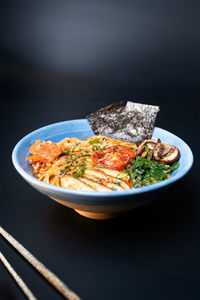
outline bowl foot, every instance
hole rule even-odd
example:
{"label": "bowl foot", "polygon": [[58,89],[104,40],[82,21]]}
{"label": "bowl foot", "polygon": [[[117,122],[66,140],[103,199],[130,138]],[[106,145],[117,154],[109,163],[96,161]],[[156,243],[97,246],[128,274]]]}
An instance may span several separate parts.
{"label": "bowl foot", "polygon": [[115,217],[119,214],[106,213],[102,213],[88,212],[80,210],[75,209],[76,212],[85,217],[92,219],[101,220],[110,219]]}
{"label": "bowl foot", "polygon": [[[74,208],[78,206],[72,203],[60,200],[53,197],[50,197],[50,198],[63,205],[73,209],[78,213],[83,216],[89,218],[99,220],[110,219],[116,217],[119,213],[100,212],[92,212],[88,210],[89,211],[85,211],[84,208],[88,208],[85,206],[83,206],[83,210]],[[80,208],[80,205],[79,206]]]}

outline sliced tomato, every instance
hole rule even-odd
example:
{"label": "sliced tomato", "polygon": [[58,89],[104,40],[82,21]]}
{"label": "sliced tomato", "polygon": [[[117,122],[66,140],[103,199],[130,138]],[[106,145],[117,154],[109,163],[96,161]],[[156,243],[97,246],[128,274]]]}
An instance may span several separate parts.
{"label": "sliced tomato", "polygon": [[59,155],[63,152],[63,147],[56,144],[52,142],[40,142],[40,140],[36,140],[35,142],[36,143],[32,145],[29,150],[32,155],[32,156],[25,158],[29,160],[30,158],[33,162],[42,161],[51,162]]}
{"label": "sliced tomato", "polygon": [[113,146],[106,148],[108,149],[96,151],[92,156],[92,160],[94,165],[96,166],[100,166],[121,171],[122,170],[128,165],[131,160],[135,158],[136,154],[136,152],[127,147],[122,145],[117,145],[119,146]]}

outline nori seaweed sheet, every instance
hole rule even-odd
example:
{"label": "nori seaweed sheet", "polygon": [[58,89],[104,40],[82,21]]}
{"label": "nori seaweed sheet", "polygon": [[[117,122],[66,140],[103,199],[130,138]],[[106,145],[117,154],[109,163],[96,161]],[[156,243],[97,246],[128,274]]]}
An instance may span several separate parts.
{"label": "nori seaweed sheet", "polygon": [[124,141],[128,141],[134,143],[138,143],[145,139],[151,139],[153,130],[155,123],[157,114],[159,111],[159,107],[157,106],[136,103],[128,101],[125,107],[122,101],[119,102],[112,104],[106,107],[100,109],[92,113],[86,117],[92,129],[96,135],[102,135]]}

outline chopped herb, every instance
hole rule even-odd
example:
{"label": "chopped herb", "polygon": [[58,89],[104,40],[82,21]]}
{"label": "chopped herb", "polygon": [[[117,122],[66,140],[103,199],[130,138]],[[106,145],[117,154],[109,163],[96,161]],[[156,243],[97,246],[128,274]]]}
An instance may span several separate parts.
{"label": "chopped herb", "polygon": [[100,143],[100,141],[96,139],[97,140],[93,140],[89,141],[89,144],[92,145],[98,143]]}
{"label": "chopped herb", "polygon": [[117,188],[115,187],[110,188],[114,191],[117,191]]}
{"label": "chopped herb", "polygon": [[75,143],[72,148],[71,151],[72,152],[73,152],[75,148],[79,145],[79,143]]}
{"label": "chopped herb", "polygon": [[87,168],[85,166],[81,166],[80,169],[80,170],[82,174],[82,176],[85,172]]}
{"label": "chopped herb", "polygon": [[149,148],[145,145],[144,144],[144,148],[145,148],[147,152],[147,156],[150,157],[151,157],[151,153]]}
{"label": "chopped herb", "polygon": [[81,173],[75,173],[74,172],[73,177],[78,178],[82,176]]}
{"label": "chopped herb", "polygon": [[88,154],[83,154],[82,157],[90,157],[92,155]]}
{"label": "chopped herb", "polygon": [[156,168],[152,168],[149,175],[151,175],[155,180],[160,181],[167,179],[168,176],[167,175],[164,171],[165,170],[160,169],[155,167]]}
{"label": "chopped herb", "polygon": [[70,165],[66,165],[65,168],[65,169],[69,169],[70,167]]}
{"label": "chopped herb", "polygon": [[82,162],[79,162],[78,166],[85,166],[86,165],[84,161],[80,161]]}
{"label": "chopped herb", "polygon": [[177,162],[176,162],[171,166],[171,170],[173,171],[175,170],[179,167],[179,163]]}
{"label": "chopped herb", "polygon": [[100,146],[95,145],[92,147],[92,151],[95,152],[97,150],[101,150]]}
{"label": "chopped herb", "polygon": [[99,145],[95,145],[92,147],[92,151],[95,152],[97,150],[105,150],[106,148],[106,146],[102,147],[102,149]]}
{"label": "chopped herb", "polygon": [[120,181],[117,181],[116,179],[115,184],[120,185],[121,185]]}
{"label": "chopped herb", "polygon": [[136,149],[134,147],[130,147],[130,149],[136,151]]}
{"label": "chopped herb", "polygon": [[79,157],[75,155],[72,159],[71,157],[71,160],[72,162],[76,160],[76,159]]}
{"label": "chopped herb", "polygon": [[75,171],[77,172],[72,175],[76,178],[82,177],[84,175],[86,168],[85,166],[80,166],[82,167],[79,167],[78,171],[80,172]]}
{"label": "chopped herb", "polygon": [[69,152],[70,151],[66,150],[65,151],[64,150],[62,154],[65,155],[69,155]]}
{"label": "chopped herb", "polygon": [[131,160],[131,165],[126,167],[124,171],[121,172],[128,174],[129,176],[132,180],[135,188],[143,186],[146,186],[156,182],[162,181],[168,178],[169,174],[178,168],[179,164],[177,163],[173,164],[172,166],[159,162],[151,161],[143,157],[139,156],[135,157],[137,158]]}

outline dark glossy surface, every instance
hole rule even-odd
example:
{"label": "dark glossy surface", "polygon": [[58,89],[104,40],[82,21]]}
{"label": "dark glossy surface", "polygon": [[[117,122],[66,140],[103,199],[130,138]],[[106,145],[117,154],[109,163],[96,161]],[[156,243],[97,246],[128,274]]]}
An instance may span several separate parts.
{"label": "dark glossy surface", "polygon": [[[199,105],[198,100],[191,100],[188,108],[188,101],[172,101],[164,102],[152,99],[151,103],[161,104],[161,111],[157,120],[157,126],[166,128],[184,139],[191,147],[194,153],[194,164],[192,169],[183,179],[169,187],[151,194],[154,202],[114,219],[106,221],[93,221],[82,217],[70,209],[62,206],[45,196],[39,193],[26,183],[15,170],[11,161],[11,152],[13,147],[20,138],[32,130],[49,123],[71,118],[80,117],[95,109],[108,104],[112,100],[73,100],[64,98],[56,100],[57,105],[53,102],[40,99],[28,99],[6,102],[6,112],[9,122],[4,119],[1,141],[3,149],[1,167],[1,201],[0,218],[2,226],[39,259],[62,279],[84,299],[92,300],[148,299],[198,299],[200,295],[199,281],[200,277],[199,251],[200,247],[199,233],[200,221],[200,208],[198,192],[198,165],[199,161],[198,152],[199,143],[197,139],[198,132],[196,127]],[[1,239],[0,248],[17,271],[24,279],[38,298],[45,299],[62,299],[6,242]],[[10,278],[6,271],[1,267],[1,282],[5,281],[9,286],[15,299],[23,300],[24,297]],[[170,110],[173,102],[174,110]]]}
{"label": "dark glossy surface", "polygon": [[[63,280],[85,300],[200,300],[200,249],[199,148],[200,75],[199,34],[200,22],[198,1],[119,1],[67,1],[18,1],[0,1],[0,86],[1,114],[0,145],[1,149],[0,194],[0,224],[40,260]],[[192,149],[194,156],[194,164],[191,170],[184,178],[163,190],[157,191],[151,195],[153,202],[112,220],[104,221],[92,221],[57,203],[36,191],[18,175],[12,164],[11,153],[14,146],[23,136],[38,128],[52,123],[84,117],[96,109],[123,99],[158,105],[162,108],[157,119],[156,126],[166,129],[183,139]],[[0,249],[39,299],[58,300],[64,299],[48,285],[4,240],[0,238]],[[2,265],[0,265],[0,300],[24,300],[25,298]]]}

